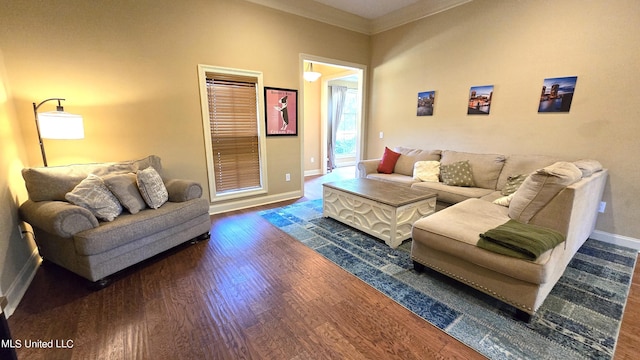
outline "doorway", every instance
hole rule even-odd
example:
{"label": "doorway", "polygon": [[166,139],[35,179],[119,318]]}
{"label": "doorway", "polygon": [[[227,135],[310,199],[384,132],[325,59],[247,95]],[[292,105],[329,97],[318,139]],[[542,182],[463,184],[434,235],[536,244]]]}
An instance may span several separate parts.
{"label": "doorway", "polygon": [[[364,144],[363,140],[365,111],[365,82],[366,66],[359,64],[342,62],[342,61],[301,54],[303,104],[305,128],[303,149],[304,159],[303,163],[305,176],[322,174],[326,174],[336,168],[348,166],[352,167],[361,159],[364,152]],[[303,79],[304,71],[312,71],[322,74],[317,81],[308,81]]]}

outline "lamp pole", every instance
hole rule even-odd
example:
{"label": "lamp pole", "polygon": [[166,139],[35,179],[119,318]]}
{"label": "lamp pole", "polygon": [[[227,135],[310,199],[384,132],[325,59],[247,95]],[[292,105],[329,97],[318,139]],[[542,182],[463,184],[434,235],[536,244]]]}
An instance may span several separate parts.
{"label": "lamp pole", "polygon": [[55,100],[58,101],[57,111],[63,111],[63,107],[61,106],[60,101],[65,101],[65,99],[59,98],[50,98],[43,101],[36,105],[35,101],[33,104],[34,115],[39,143],[42,155],[44,166],[46,167],[48,166],[42,137],[41,136],[39,121],[37,111],[40,106],[49,101]]}

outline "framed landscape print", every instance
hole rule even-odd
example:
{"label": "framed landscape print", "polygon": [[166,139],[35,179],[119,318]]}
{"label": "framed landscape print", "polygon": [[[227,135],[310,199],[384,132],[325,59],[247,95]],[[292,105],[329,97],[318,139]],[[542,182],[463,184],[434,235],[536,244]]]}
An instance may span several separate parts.
{"label": "framed landscape print", "polygon": [[297,90],[277,88],[265,87],[265,110],[266,132],[266,136],[297,136],[298,128],[297,95]]}
{"label": "framed landscape print", "polygon": [[488,115],[490,111],[491,104],[494,86],[492,85],[488,85],[486,86],[479,86],[471,87],[469,96],[468,107],[468,115]]}
{"label": "framed landscape print", "polygon": [[427,91],[418,93],[417,112],[417,116],[433,116],[433,110],[435,98],[435,91]]}
{"label": "framed landscape print", "polygon": [[571,106],[572,100],[576,85],[577,80],[577,76],[572,76],[570,77],[548,78],[544,80],[541,93],[538,111],[539,113],[560,112],[569,112]]}

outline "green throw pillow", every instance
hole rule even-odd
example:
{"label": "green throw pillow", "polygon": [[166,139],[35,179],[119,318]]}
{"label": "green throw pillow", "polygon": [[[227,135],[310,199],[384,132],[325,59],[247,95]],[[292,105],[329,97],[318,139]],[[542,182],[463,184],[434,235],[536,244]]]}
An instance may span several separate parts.
{"label": "green throw pillow", "polygon": [[466,160],[446,165],[441,165],[440,170],[440,175],[442,179],[443,184],[447,185],[456,186],[471,187],[475,187],[473,176],[469,162]]}
{"label": "green throw pillow", "polygon": [[524,174],[520,174],[522,175],[510,176],[508,177],[507,182],[501,191],[501,195],[506,196],[510,195],[516,192],[516,191],[521,185],[527,177],[528,175]]}

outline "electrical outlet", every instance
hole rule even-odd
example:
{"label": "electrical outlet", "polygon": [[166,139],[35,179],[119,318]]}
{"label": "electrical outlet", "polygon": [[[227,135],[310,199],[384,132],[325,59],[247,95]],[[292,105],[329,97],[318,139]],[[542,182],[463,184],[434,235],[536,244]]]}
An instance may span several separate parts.
{"label": "electrical outlet", "polygon": [[286,173],[285,176],[285,181],[289,182],[291,179],[290,173]]}
{"label": "electrical outlet", "polygon": [[384,135],[382,131],[380,131],[379,136],[380,139],[383,139]]}
{"label": "electrical outlet", "polygon": [[311,157],[310,160],[311,163],[314,163],[315,161],[314,157]]}
{"label": "electrical outlet", "polygon": [[604,213],[605,211],[606,206],[606,202],[600,202],[599,208],[598,211],[600,213]]}

